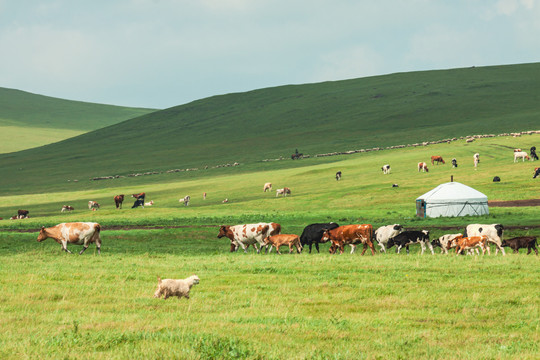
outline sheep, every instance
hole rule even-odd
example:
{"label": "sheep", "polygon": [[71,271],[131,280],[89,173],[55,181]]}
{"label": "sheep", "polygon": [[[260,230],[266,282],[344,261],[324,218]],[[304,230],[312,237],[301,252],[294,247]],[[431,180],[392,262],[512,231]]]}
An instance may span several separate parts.
{"label": "sheep", "polygon": [[158,287],[154,294],[154,298],[159,298],[163,295],[164,300],[172,296],[177,296],[179,299],[183,296],[189,299],[189,294],[190,290],[194,285],[199,284],[200,280],[197,275],[193,275],[185,279],[161,279],[158,275]]}

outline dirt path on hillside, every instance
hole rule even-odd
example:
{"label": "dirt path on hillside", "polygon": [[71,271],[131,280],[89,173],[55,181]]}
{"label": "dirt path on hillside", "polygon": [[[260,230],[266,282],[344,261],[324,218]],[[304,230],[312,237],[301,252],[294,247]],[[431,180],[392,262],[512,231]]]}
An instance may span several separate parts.
{"label": "dirt path on hillside", "polygon": [[540,206],[540,199],[528,199],[524,200],[502,201],[488,201],[488,205],[490,206],[497,207],[513,207],[534,206]]}

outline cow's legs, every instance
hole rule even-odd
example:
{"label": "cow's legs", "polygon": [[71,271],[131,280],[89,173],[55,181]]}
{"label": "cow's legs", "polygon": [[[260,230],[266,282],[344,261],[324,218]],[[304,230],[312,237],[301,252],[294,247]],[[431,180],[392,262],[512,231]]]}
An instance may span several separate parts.
{"label": "cow's legs", "polygon": [[66,252],[72,254],[72,252],[71,251],[67,249],[67,241],[62,241],[62,249]]}
{"label": "cow's legs", "polygon": [[421,255],[423,255],[425,251],[425,244],[424,242],[420,242],[421,248]]}
{"label": "cow's legs", "polygon": [[406,252],[408,256],[409,253],[409,245],[406,245]]}
{"label": "cow's legs", "polygon": [[[349,253],[353,254],[354,253],[356,249],[356,245],[352,244],[348,244],[351,246],[351,252]],[[362,254],[363,256],[363,251]]]}
{"label": "cow's legs", "polygon": [[[317,241],[316,240],[315,245],[316,249],[318,253],[320,253],[319,248],[319,242]],[[311,252],[311,242],[310,244],[310,254]]]}
{"label": "cow's legs", "polygon": [[386,253],[386,250],[384,244],[380,243],[378,243],[378,244],[380,248],[379,252],[383,252]]}
{"label": "cow's legs", "polygon": [[88,245],[84,245],[86,246],[83,246],[83,249],[79,252],[79,256],[80,254],[81,256],[88,247]]}

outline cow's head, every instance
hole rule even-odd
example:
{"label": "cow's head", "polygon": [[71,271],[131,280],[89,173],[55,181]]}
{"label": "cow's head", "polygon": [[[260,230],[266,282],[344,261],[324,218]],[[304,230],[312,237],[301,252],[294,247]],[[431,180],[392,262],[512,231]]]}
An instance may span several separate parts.
{"label": "cow's head", "polygon": [[330,236],[329,232],[330,230],[325,228],[324,230],[323,228],[323,233],[319,242],[322,243],[328,242],[330,240]]}
{"label": "cow's head", "polygon": [[218,236],[216,237],[221,238],[227,236],[228,231],[230,230],[230,226],[225,226],[225,225],[220,227]]}
{"label": "cow's head", "polygon": [[389,249],[395,245],[396,244],[395,239],[394,237],[393,237],[388,240],[386,248]]}
{"label": "cow's head", "polygon": [[393,230],[398,231],[400,231],[404,228],[399,224],[394,224],[393,229]]}
{"label": "cow's head", "polygon": [[425,171],[428,172],[429,172],[429,170],[427,166],[424,166]]}
{"label": "cow's head", "polygon": [[431,241],[431,245],[434,247],[442,247],[441,242],[440,244],[440,239],[435,239]]}
{"label": "cow's head", "polygon": [[424,235],[424,239],[428,241],[429,241],[429,231],[427,230],[422,230],[422,232]]}
{"label": "cow's head", "polygon": [[497,232],[497,234],[502,240],[502,237],[504,229],[503,225],[499,224],[497,224],[496,223],[495,228]]}
{"label": "cow's head", "polygon": [[44,226],[43,225],[37,238],[38,243],[39,242],[41,242],[48,238],[48,236],[46,232],[46,230]]}
{"label": "cow's head", "polygon": [[263,238],[263,240],[264,244],[268,245],[271,244],[270,240],[270,236],[267,236]]}

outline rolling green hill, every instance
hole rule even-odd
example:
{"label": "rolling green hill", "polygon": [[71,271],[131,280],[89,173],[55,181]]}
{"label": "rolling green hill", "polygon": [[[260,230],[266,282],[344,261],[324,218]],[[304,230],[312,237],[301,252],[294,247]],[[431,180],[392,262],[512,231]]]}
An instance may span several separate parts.
{"label": "rolling green hill", "polygon": [[[271,88],[242,93],[217,96],[156,112],[43,147],[0,156],[0,167],[5,171],[0,182],[2,190],[18,193],[61,189],[68,179],[87,179],[92,177],[158,170],[209,166],[233,162],[243,163],[245,170],[264,159],[290,155],[297,148],[304,153],[318,153],[403,144],[467,135],[538,129],[540,111],[540,63],[530,64],[404,73],[351,80]],[[298,166],[290,160],[281,166]],[[94,182],[86,188],[104,186]]]}
{"label": "rolling green hill", "polygon": [[139,116],[155,111],[151,109],[124,107],[66,100],[34,94],[12,89],[0,88],[0,131],[2,138],[0,145],[0,153],[14,152],[55,142]]}

